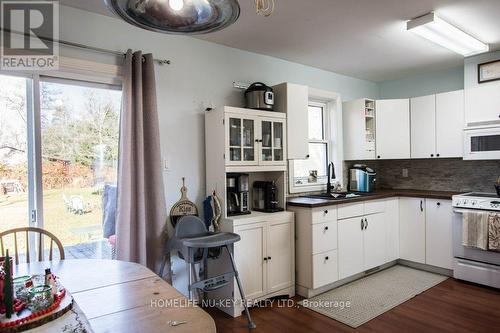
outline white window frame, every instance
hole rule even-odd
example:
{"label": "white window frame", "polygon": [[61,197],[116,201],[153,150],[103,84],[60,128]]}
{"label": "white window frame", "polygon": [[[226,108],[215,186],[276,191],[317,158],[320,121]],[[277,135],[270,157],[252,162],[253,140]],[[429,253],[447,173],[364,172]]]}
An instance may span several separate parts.
{"label": "white window frame", "polygon": [[[326,140],[308,140],[308,143],[327,143],[327,163],[333,162],[335,166],[335,170],[336,178],[332,181],[338,181],[343,187],[343,142],[342,138],[343,134],[342,129],[342,103],[340,95],[334,92],[330,92],[313,88],[309,88],[309,101],[308,105],[318,105],[325,106],[323,123],[325,136]],[[323,191],[326,191],[326,184],[317,184],[295,185],[294,178],[294,160],[289,160],[288,177],[289,186],[288,187],[289,194]]]}

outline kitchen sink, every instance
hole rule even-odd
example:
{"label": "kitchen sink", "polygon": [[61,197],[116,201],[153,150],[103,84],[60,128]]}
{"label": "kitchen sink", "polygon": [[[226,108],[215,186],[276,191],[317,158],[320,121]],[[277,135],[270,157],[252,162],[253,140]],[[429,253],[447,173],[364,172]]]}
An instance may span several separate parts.
{"label": "kitchen sink", "polygon": [[301,197],[317,199],[337,200],[341,200],[361,197],[373,195],[376,193],[356,192],[346,192],[338,193],[334,192],[330,194],[326,193],[325,193],[306,195],[301,196]]}

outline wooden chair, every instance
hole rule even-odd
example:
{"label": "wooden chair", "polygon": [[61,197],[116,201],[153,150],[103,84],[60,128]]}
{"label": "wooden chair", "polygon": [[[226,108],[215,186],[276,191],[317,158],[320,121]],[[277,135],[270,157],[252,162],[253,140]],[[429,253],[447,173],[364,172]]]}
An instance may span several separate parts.
{"label": "wooden chair", "polygon": [[[30,264],[30,257],[29,234],[32,233],[38,235],[38,261],[44,261],[43,236],[46,236],[50,241],[49,256],[49,260],[52,261],[53,257],[53,248],[54,242],[59,250],[60,259],[63,260],[65,259],[64,249],[61,242],[55,235],[48,231],[40,228],[32,227],[23,227],[21,228],[16,228],[5,231],[0,233],[0,244],[1,256],[5,256],[4,245],[4,240],[8,235],[13,235],[14,241],[14,251],[15,265],[19,264],[18,238],[18,234],[24,234],[26,239],[26,262]],[[12,256],[12,253],[9,254]]]}

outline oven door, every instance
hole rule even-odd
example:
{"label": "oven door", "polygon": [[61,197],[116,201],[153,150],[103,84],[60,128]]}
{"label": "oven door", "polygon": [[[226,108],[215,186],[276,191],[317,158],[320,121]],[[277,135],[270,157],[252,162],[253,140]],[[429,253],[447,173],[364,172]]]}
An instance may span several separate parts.
{"label": "oven door", "polygon": [[485,160],[500,159],[500,127],[492,127],[488,128],[484,128],[464,129],[464,160]]}
{"label": "oven door", "polygon": [[455,258],[464,259],[489,264],[496,265],[500,265],[500,252],[488,251],[483,250],[474,248],[466,247],[462,245],[462,213],[467,210],[459,209],[455,208],[454,211],[452,224],[453,240],[453,254]]}

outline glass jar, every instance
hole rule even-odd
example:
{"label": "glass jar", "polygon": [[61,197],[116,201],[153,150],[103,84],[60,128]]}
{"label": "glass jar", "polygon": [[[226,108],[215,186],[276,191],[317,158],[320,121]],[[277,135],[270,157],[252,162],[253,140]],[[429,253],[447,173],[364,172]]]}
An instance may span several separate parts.
{"label": "glass jar", "polygon": [[31,295],[31,299],[29,303],[28,308],[33,312],[39,311],[47,308],[54,303],[54,299],[51,290],[52,290],[50,286],[38,286],[30,288]]}
{"label": "glass jar", "polygon": [[24,302],[28,302],[31,297],[30,287],[32,286],[31,276],[21,276],[13,279],[14,293],[15,297],[23,301]]}

